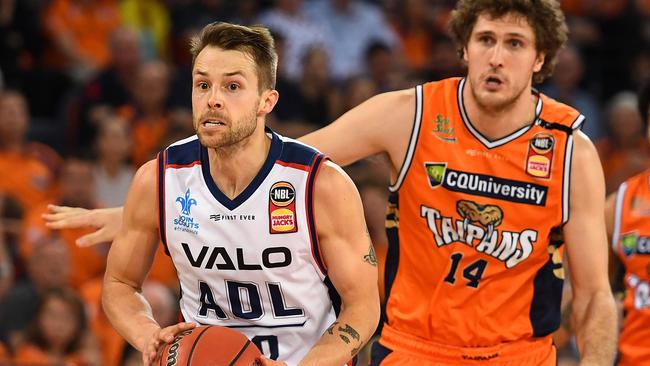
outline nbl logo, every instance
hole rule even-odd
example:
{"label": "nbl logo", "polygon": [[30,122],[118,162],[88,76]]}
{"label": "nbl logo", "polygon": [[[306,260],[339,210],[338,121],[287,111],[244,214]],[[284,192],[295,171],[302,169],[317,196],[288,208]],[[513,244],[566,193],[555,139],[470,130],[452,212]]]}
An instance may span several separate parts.
{"label": "nbl logo", "polygon": [[273,185],[270,191],[270,199],[273,204],[280,207],[285,207],[292,203],[295,197],[295,191],[293,187],[290,183],[286,182],[278,182]]}
{"label": "nbl logo", "polygon": [[296,218],[295,195],[296,195],[295,190],[292,184],[284,181],[274,183],[269,192],[269,208],[270,234],[288,233],[297,232]]}

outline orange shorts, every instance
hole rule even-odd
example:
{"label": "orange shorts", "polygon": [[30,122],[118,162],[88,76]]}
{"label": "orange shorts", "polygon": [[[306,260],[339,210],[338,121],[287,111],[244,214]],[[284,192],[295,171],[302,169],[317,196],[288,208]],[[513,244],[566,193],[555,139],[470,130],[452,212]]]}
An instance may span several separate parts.
{"label": "orange shorts", "polygon": [[460,365],[476,365],[483,364],[506,366],[554,366],[557,362],[556,348],[552,343],[551,337],[536,338],[505,343],[489,347],[459,347],[435,343],[417,338],[412,335],[400,332],[384,323],[380,340],[373,348],[371,365],[392,366],[437,366]]}

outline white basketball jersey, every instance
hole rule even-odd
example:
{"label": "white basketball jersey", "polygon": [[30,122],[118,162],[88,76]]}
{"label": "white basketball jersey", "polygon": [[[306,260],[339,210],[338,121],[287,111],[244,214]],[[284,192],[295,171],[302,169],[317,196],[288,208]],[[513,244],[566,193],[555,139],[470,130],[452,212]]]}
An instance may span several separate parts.
{"label": "white basketball jersey", "polygon": [[159,186],[161,238],[176,267],[182,292],[180,307],[185,321],[235,328],[250,338],[267,357],[295,365],[319,339],[336,317],[341,302],[326,274],[326,268],[321,256],[313,223],[312,196],[315,174],[323,159],[323,155],[301,143],[280,136],[267,129],[267,133],[272,139],[270,150],[266,161],[257,175],[246,189],[232,201],[221,192],[211,176],[207,151],[195,136],[176,142],[159,154]]}

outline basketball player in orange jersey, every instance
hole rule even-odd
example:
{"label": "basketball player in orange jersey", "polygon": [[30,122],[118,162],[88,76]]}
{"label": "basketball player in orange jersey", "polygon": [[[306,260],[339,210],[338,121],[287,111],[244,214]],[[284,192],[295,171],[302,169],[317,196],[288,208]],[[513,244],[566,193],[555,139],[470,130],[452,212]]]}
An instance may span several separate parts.
{"label": "basketball player in orange jersey", "polygon": [[[193,42],[192,103],[194,127],[198,135],[176,142],[162,152],[157,159],[144,164],[135,175],[125,206],[122,228],[112,245],[108,258],[102,296],[104,310],[117,331],[142,353],[145,366],[158,364],[162,346],[173,341],[175,335],[200,323],[233,327],[248,336],[270,359],[263,360],[263,365],[343,365],[350,361],[375,331],[379,317],[376,261],[365,225],[360,198],[353,183],[341,169],[312,148],[274,133],[264,127],[265,117],[275,106],[279,94],[274,90],[277,59],[271,35],[266,28],[214,23],[206,26]],[[178,272],[182,296],[179,304],[185,322],[161,329],[152,316],[150,307],[141,294],[141,287],[151,266],[159,241],[163,242]]]}
{"label": "basketball player in orange jersey", "polygon": [[[468,69],[467,76],[428,83],[415,88],[378,95],[359,105],[328,126],[301,139],[318,148],[342,166],[374,154],[385,153],[392,164],[392,182],[387,223],[390,242],[385,277],[387,300],[382,335],[373,350],[372,365],[436,365],[485,363],[501,365],[555,365],[557,353],[549,335],[560,325],[560,298],[564,276],[563,255],[566,250],[574,300],[572,312],[583,365],[610,365],[614,356],[616,332],[615,307],[607,276],[607,242],[604,224],[604,181],[595,147],[579,129],[585,118],[576,110],[546,97],[531,87],[551,74],[557,52],[566,40],[567,28],[557,0],[460,0],[451,18],[451,29]],[[53,208],[53,227],[87,223],[102,228],[110,217],[119,217],[119,210],[87,213],[73,209]],[[102,238],[111,238],[110,232],[102,232]]]}
{"label": "basketball player in orange jersey", "polygon": [[[624,311],[624,319],[618,347],[619,352],[617,365],[624,366],[645,366],[650,365],[650,312],[650,170],[646,170],[622,183],[617,191],[607,198],[605,212],[608,232],[616,261],[623,268],[615,268],[625,272],[623,280],[625,291],[623,307]],[[638,102],[639,110],[646,128],[647,137],[650,141],[650,131],[648,127],[650,108],[650,80],[640,90]]]}

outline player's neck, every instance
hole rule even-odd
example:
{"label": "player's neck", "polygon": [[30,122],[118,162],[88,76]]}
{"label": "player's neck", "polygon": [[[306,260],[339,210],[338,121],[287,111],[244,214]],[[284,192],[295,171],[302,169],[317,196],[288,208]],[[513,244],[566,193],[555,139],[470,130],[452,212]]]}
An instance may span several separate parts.
{"label": "player's neck", "polygon": [[228,147],[215,149],[208,149],[208,153],[210,165],[210,172],[213,180],[222,193],[231,199],[237,197],[251,182],[263,165],[266,160],[271,144],[271,140],[265,133],[263,128],[258,128],[252,135],[236,144]]}
{"label": "player's neck", "polygon": [[538,97],[529,92],[524,92],[512,103],[506,106],[499,108],[489,108],[481,105],[474,97],[470,89],[471,85],[467,85],[463,91],[463,99],[467,115],[472,124],[482,135],[491,140],[497,140],[506,136],[533,122],[535,115],[535,110]]}

